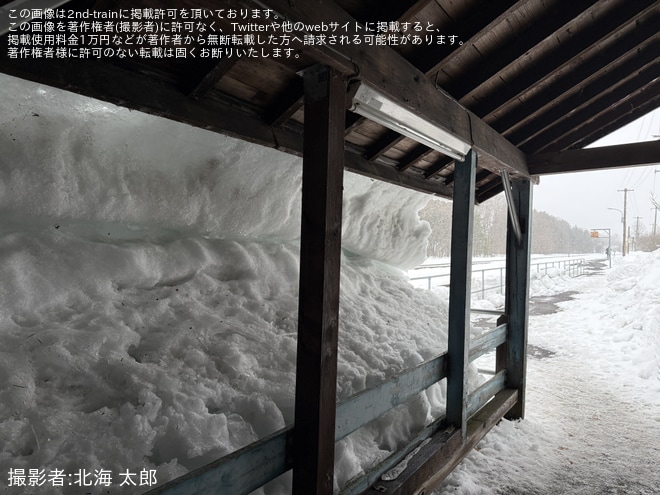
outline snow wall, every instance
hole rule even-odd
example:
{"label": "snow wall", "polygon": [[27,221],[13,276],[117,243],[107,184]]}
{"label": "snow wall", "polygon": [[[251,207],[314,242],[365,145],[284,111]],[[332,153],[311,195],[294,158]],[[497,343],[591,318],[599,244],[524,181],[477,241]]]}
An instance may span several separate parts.
{"label": "snow wall", "polygon": [[[160,484],[293,423],[300,215],[301,159],[280,152],[5,76],[0,74],[0,281],[0,455],[0,470],[29,469],[96,472],[154,469]],[[429,197],[348,173],[345,177],[338,396],[339,401],[442,352],[446,345],[447,303],[443,297],[411,287],[403,270],[424,261],[429,228],[416,214]],[[341,486],[387,455],[444,410],[444,386],[437,385],[345,439],[337,445],[335,484]],[[287,494],[290,474],[258,491]],[[116,485],[89,488],[93,493],[129,493]],[[58,493],[59,488],[22,488],[18,493]]]}

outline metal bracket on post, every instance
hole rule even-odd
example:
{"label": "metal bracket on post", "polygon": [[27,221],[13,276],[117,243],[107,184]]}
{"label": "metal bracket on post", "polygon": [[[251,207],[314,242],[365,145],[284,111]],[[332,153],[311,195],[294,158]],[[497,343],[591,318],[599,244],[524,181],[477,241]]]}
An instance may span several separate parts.
{"label": "metal bracket on post", "polygon": [[518,245],[520,245],[522,241],[522,231],[518,215],[514,203],[511,188],[511,182],[507,171],[502,169],[501,175],[502,181],[507,203],[509,215],[516,239]]}

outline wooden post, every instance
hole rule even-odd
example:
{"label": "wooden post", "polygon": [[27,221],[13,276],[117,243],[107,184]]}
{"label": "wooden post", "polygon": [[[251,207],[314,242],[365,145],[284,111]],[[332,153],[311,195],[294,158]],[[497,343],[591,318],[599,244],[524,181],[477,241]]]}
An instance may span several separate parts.
{"label": "wooden post", "polygon": [[463,162],[455,162],[452,222],[450,290],[449,316],[447,399],[446,417],[449,423],[461,429],[463,440],[467,436],[467,375],[470,317],[473,229],[473,223],[475,196],[475,183],[477,156],[475,151],[471,150],[466,156]]}
{"label": "wooden post", "polygon": [[508,337],[506,343],[498,347],[496,359],[497,363],[496,367],[497,371],[507,369],[506,387],[518,390],[518,400],[516,404],[505,416],[509,419],[524,418],[526,369],[526,354],[528,327],[531,238],[532,196],[532,183],[528,180],[513,180],[511,184],[512,188],[513,201],[519,221],[521,230],[521,239],[518,243],[510,219],[507,230],[505,308],[505,314],[508,324]]}
{"label": "wooden post", "polygon": [[297,495],[332,494],[333,489],[339,297],[345,111],[346,86],[344,81],[335,70],[317,65],[304,73],[305,92],[302,209],[299,302],[293,462],[293,493]]}

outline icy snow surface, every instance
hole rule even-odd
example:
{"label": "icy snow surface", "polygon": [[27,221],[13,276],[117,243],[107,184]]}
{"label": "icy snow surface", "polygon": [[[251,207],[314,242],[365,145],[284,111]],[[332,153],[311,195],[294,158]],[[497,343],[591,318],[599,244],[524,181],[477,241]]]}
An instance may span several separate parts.
{"label": "icy snow surface", "polygon": [[[158,482],[164,482],[274,432],[293,421],[300,215],[301,160],[282,153],[1,75],[0,124],[0,387],[0,470],[7,481],[9,469],[75,472],[109,470],[114,474],[156,468]],[[338,397],[339,401],[442,352],[446,344],[447,302],[435,294],[412,288],[404,271],[424,260],[429,226],[416,215],[428,197],[347,173],[345,178]],[[337,485],[341,485],[396,448],[444,410],[444,389],[438,385],[342,441],[337,448]],[[42,490],[14,488],[8,493],[56,493],[61,489],[46,485]],[[266,493],[286,493],[287,478],[270,485]],[[106,494],[105,486],[82,490]]]}

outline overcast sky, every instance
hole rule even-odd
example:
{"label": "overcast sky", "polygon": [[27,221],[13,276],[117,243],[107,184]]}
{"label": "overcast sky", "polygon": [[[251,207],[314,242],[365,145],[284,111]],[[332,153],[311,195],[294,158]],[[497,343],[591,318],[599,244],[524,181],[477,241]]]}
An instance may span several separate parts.
{"label": "overcast sky", "polygon": [[[562,174],[541,177],[540,184],[534,188],[534,208],[564,219],[573,225],[588,229],[603,228],[611,228],[613,235],[622,235],[621,213],[607,208],[624,209],[624,193],[619,191],[625,188],[634,190],[628,193],[627,221],[633,235],[637,226],[638,216],[640,233],[652,233],[654,217],[654,211],[651,206],[650,195],[654,188],[656,197],[660,196],[660,173],[656,174],[656,170],[660,171],[660,163],[654,166],[623,168],[603,171]],[[591,147],[656,140],[660,135],[660,108],[650,113],[593,144]],[[660,214],[657,222],[660,230]]]}

